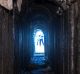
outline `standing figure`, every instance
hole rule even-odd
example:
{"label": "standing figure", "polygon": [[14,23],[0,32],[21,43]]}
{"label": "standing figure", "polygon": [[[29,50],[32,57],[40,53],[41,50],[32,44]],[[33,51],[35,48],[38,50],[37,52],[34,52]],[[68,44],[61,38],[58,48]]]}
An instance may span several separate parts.
{"label": "standing figure", "polygon": [[37,45],[40,45],[40,47],[42,43],[44,46],[43,36],[39,35],[39,38],[37,40]]}

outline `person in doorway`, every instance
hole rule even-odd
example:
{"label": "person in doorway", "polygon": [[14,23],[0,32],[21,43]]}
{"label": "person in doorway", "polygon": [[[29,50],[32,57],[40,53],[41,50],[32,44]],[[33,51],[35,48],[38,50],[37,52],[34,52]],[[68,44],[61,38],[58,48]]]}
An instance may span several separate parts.
{"label": "person in doorway", "polygon": [[44,46],[43,36],[39,35],[39,37],[37,41],[37,45],[41,45],[40,46],[43,44]]}

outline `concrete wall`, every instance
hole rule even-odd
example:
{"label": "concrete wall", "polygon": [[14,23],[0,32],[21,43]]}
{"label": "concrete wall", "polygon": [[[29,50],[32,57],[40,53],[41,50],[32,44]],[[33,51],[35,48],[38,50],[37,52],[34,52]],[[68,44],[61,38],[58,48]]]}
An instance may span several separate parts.
{"label": "concrete wall", "polygon": [[0,74],[13,74],[13,61],[14,63],[13,58],[14,53],[13,48],[13,24],[12,13],[11,13],[0,6]]}

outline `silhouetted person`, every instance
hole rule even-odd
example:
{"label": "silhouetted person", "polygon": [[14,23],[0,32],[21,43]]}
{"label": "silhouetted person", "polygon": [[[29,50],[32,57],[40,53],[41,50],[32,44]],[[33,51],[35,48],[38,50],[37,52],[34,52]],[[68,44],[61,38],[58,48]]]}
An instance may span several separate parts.
{"label": "silhouetted person", "polygon": [[40,45],[41,47],[41,42],[44,46],[43,37],[44,36],[39,35],[39,39],[37,41],[37,45]]}

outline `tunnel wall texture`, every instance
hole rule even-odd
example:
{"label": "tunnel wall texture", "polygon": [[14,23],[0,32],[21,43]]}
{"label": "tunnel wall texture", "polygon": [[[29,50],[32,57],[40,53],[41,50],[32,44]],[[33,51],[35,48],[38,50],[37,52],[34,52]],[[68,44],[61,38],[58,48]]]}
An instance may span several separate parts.
{"label": "tunnel wall texture", "polygon": [[[57,25],[59,24],[60,24],[58,20],[58,24],[56,24],[56,26],[53,27],[52,25],[52,28],[50,27],[49,26],[51,34],[53,31],[51,30],[55,27],[56,30],[54,30],[56,34],[56,45],[53,44],[55,43],[50,44],[55,46],[51,47],[50,46],[51,50],[51,51],[50,52],[52,55],[53,54],[53,57],[50,57],[49,55],[51,61],[49,62],[54,62],[55,64],[53,66],[54,69],[55,67],[54,71],[55,69],[57,73],[70,74],[74,74],[80,72],[78,71],[79,67],[78,69],[79,66],[77,64],[78,61],[76,60],[79,60],[77,56],[79,55],[77,55],[78,51],[78,45],[77,41],[78,43],[78,37],[77,39],[78,35],[78,31],[77,26],[78,20],[77,22],[78,18],[78,9],[79,11],[78,7],[78,3],[77,2],[73,4],[72,4],[68,10],[67,8],[66,12],[65,10],[62,16],[60,16],[61,18],[60,23],[61,21],[61,26]],[[29,5],[28,3],[27,10],[31,10],[30,7],[30,6],[32,2],[31,1]],[[22,7],[23,12],[22,10],[21,15],[22,13],[24,17],[23,11],[24,12],[24,11]],[[54,35],[50,35],[54,38],[55,38]],[[52,54],[51,52],[52,51],[54,52],[54,55],[53,53]],[[25,3],[24,1],[23,6],[25,6],[24,2]],[[56,50],[52,50],[53,49],[54,48]],[[51,40],[54,41],[54,39]],[[55,57],[55,61],[54,59]],[[25,8],[26,10],[26,7]]]}
{"label": "tunnel wall texture", "polygon": [[79,5],[80,1],[78,1],[78,22],[77,26],[78,32],[78,52],[77,59],[78,57],[77,62],[77,68],[78,74],[80,74],[80,12],[79,14],[80,10],[80,3]]}
{"label": "tunnel wall texture", "polygon": [[[14,10],[14,16],[12,12],[12,11],[9,11],[0,6],[0,74],[16,74],[16,72],[14,71],[20,70],[26,67],[25,64],[27,65],[29,63],[25,61],[27,61],[30,60],[30,55],[28,52],[31,52],[24,49],[27,48],[27,50],[30,46],[26,45],[28,46],[26,47],[25,43],[27,44],[29,43],[24,40],[21,47],[19,43],[19,31],[20,33],[20,30],[23,35],[24,39],[26,39],[25,37],[26,29],[26,28],[23,27],[27,27],[27,38],[28,38],[28,33],[30,33],[30,31],[29,26],[22,22],[22,21],[26,22],[26,19],[25,21],[23,20],[25,15],[25,14],[22,13],[26,11],[31,9],[29,9],[30,6],[27,1],[28,0],[24,0],[26,1],[23,1],[21,13],[20,11],[19,13],[16,7],[15,6],[13,10]],[[51,53],[53,57],[48,56],[50,57],[49,63],[50,62],[51,66],[54,61],[53,68],[56,74],[80,74],[80,12],[79,14],[80,10],[80,1],[78,0],[78,2],[74,3],[68,10],[67,9],[61,17],[60,15],[60,22],[62,26],[58,25],[60,23],[56,24],[55,28],[56,30],[55,29],[56,37],[56,43],[55,47],[53,46],[54,44],[54,42],[51,46],[50,51],[51,49],[50,53]],[[49,28],[51,33],[53,33],[52,29],[55,27],[51,25]],[[54,35],[49,34],[54,38],[55,38]],[[24,33],[22,33],[22,29],[24,29]],[[27,54],[28,57],[26,57],[26,52]],[[25,26],[21,26],[24,24],[25,24]],[[51,52],[52,51],[54,52],[54,54]],[[55,50],[51,50],[54,48]],[[53,39],[52,39],[53,41],[55,40]],[[16,70],[13,69],[16,68]],[[15,26],[15,31],[14,29]],[[15,16],[15,20],[14,18]],[[16,41],[15,39],[16,37]],[[22,52],[21,50],[22,48]],[[23,56],[21,56],[22,54]],[[55,57],[55,61],[54,59]],[[30,2],[31,4],[31,1]],[[24,52],[24,55],[23,54]]]}
{"label": "tunnel wall texture", "polygon": [[8,11],[2,7],[0,5],[0,74],[13,74],[13,67],[14,57],[13,59],[14,55],[14,53],[13,55],[14,51],[13,47],[14,49],[13,44],[13,22],[12,13]]}

